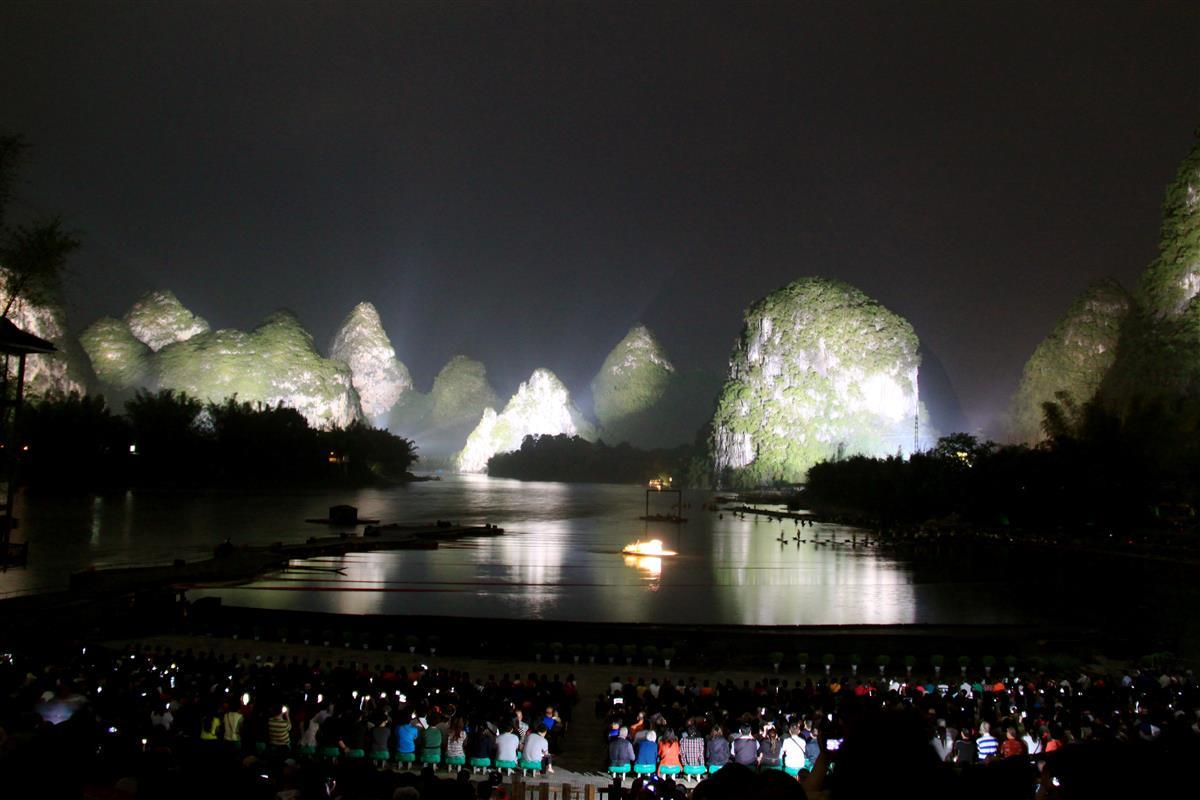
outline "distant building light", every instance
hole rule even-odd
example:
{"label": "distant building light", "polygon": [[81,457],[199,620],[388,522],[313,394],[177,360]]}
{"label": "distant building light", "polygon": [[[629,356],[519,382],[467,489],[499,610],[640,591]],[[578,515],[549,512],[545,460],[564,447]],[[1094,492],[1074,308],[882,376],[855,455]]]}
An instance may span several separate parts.
{"label": "distant building light", "polygon": [[136,448],[136,444],[130,444],[129,447],[129,453],[132,454],[136,454],[137,450]]}

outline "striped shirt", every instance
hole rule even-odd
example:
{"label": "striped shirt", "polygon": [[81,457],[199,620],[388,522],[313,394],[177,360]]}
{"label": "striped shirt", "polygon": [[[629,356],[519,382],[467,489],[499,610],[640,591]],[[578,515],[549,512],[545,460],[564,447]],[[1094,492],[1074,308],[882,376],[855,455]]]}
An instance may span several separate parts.
{"label": "striped shirt", "polygon": [[989,734],[985,733],[978,737],[976,744],[979,760],[983,761],[996,753],[998,748],[998,743],[996,739]]}
{"label": "striped shirt", "polygon": [[680,741],[680,757],[683,765],[688,766],[705,766],[704,747],[704,739],[701,737],[684,736]]}
{"label": "striped shirt", "polygon": [[290,737],[291,725],[289,720],[280,716],[273,716],[268,721],[268,736],[269,744],[273,746],[280,746],[285,747],[290,745]]}

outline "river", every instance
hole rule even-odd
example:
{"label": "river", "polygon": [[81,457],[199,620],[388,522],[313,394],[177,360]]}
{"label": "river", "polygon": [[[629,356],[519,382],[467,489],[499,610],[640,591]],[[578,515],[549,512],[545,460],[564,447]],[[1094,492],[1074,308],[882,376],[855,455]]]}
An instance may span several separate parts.
{"label": "river", "polygon": [[[997,588],[969,571],[919,577],[915,566],[877,551],[863,531],[832,525],[803,526],[702,510],[710,492],[684,492],[684,525],[641,522],[646,495],[637,486],[525,482],[476,476],[448,476],[441,480],[389,488],[265,494],[217,493],[186,494],[134,493],[76,499],[25,497],[17,507],[21,537],[30,541],[30,565],[0,574],[0,592],[7,594],[64,587],[71,572],[87,568],[202,558],[228,536],[236,545],[302,540],[328,530],[303,520],[326,515],[327,507],[342,502],[358,506],[361,515],[389,522],[426,522],[439,519],[500,525],[507,535],[444,544],[436,550],[379,552],[312,560],[235,588],[193,590],[192,596],[216,595],[231,605],[362,614],[415,614],[619,622],[639,621],[751,625],[906,624],[1006,624],[1024,621],[1027,609],[1016,603],[995,603]],[[620,549],[637,540],[659,539],[675,556],[639,559],[623,556]],[[668,495],[654,495],[656,509],[667,511]]]}

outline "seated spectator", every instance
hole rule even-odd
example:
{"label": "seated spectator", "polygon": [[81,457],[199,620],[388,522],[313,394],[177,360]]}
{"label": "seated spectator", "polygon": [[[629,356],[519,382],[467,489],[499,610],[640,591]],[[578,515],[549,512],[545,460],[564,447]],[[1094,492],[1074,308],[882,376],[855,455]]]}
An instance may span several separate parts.
{"label": "seated spectator", "polygon": [[502,762],[516,764],[518,760],[518,752],[520,744],[520,737],[515,733],[511,724],[505,724],[501,733],[496,739],[495,745],[496,749],[495,757],[498,764]]}
{"label": "seated spectator", "polygon": [[768,725],[762,739],[759,743],[759,767],[764,768],[779,768],[782,764],[782,742],[774,725]]}
{"label": "seated spectator", "polygon": [[627,767],[633,762],[635,756],[632,744],[628,738],[628,729],[622,726],[618,731],[617,736],[609,741],[609,766],[618,767]]}
{"label": "seated spectator", "polygon": [[547,731],[545,725],[539,723],[535,730],[530,732],[526,738],[522,758],[528,762],[540,762],[544,772],[553,773],[553,768],[550,762],[550,755],[548,742],[546,738]]}
{"label": "seated spectator", "polygon": [[643,766],[657,767],[658,746],[656,733],[652,730],[647,730],[644,737],[638,744],[636,750],[636,764]]}
{"label": "seated spectator", "polygon": [[752,734],[750,725],[742,725],[730,744],[733,760],[737,763],[748,767],[757,765],[759,751],[759,744]]}
{"label": "seated spectator", "polygon": [[680,743],[680,759],[683,766],[698,767],[705,767],[705,760],[704,741],[694,724],[689,724]]}
{"label": "seated spectator", "polygon": [[806,768],[806,759],[805,755],[806,743],[801,734],[801,725],[792,723],[788,730],[788,735],[783,741],[781,748],[781,763],[784,769],[789,775],[796,776],[800,770]]}
{"label": "seated spectator", "polygon": [[396,748],[396,752],[402,754],[415,754],[417,741],[420,736],[420,730],[414,723],[414,719],[409,713],[403,723],[397,726],[395,732]]}
{"label": "seated spectator", "polygon": [[730,761],[730,746],[728,740],[724,738],[723,733],[720,726],[714,725],[708,739],[706,750],[706,760],[709,767],[722,767]]}
{"label": "seated spectator", "polygon": [[682,768],[680,757],[680,744],[673,730],[668,728],[665,732],[658,746],[658,765],[660,770],[664,767],[675,768]]}

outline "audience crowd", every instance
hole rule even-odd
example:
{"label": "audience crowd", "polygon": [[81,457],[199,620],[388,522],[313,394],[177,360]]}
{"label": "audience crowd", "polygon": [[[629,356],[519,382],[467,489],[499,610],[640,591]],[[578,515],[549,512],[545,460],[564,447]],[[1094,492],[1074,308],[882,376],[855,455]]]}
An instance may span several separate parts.
{"label": "audience crowd", "polygon": [[470,783],[473,771],[498,778],[498,772],[550,773],[576,699],[573,675],[472,675],[464,671],[361,663],[217,656],[209,652],[130,648],[122,653],[81,646],[68,652],[0,655],[0,769],[12,787],[22,782],[49,797],[73,797],[99,786],[135,788],[137,797],[354,797],[393,798],[398,790],[414,789],[422,797],[491,797],[487,781]]}
{"label": "audience crowd", "polygon": [[[67,646],[0,655],[0,783],[14,796],[180,798],[503,798],[505,774],[549,775],[571,722],[578,695],[573,675],[472,674],[459,669],[241,656],[145,647],[111,651],[98,646]],[[1112,675],[1009,674],[953,683],[815,676],[801,682],[615,677],[594,704],[606,737],[594,743],[595,771],[613,777],[607,797],[780,798],[972,797],[983,798],[1157,796],[1188,773],[1200,746],[1200,692],[1190,671],[1132,670]]]}

